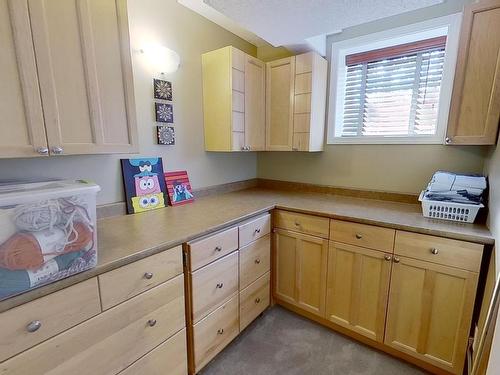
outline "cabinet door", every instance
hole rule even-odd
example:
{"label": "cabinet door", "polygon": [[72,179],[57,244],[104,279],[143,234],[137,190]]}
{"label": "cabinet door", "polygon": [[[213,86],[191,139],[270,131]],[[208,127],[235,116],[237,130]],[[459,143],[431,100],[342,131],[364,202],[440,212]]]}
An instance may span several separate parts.
{"label": "cabinet door", "polygon": [[275,274],[276,280],[276,289],[275,293],[278,298],[295,305],[307,311],[320,316],[324,316],[325,312],[326,284],[327,255],[328,249],[328,241],[324,239],[283,230],[276,230],[275,234],[276,270]]}
{"label": "cabinet door", "polygon": [[0,111],[2,115],[0,145],[0,157],[19,157],[48,155],[46,138],[34,55],[33,50],[28,8],[26,0],[0,0],[0,44],[2,48],[0,55]]}
{"label": "cabinet door", "polygon": [[500,34],[499,30],[500,20],[500,1],[496,0],[480,1],[465,8],[460,39],[460,44],[455,77],[447,136],[447,143],[454,144],[496,144],[500,115]]}
{"label": "cabinet door", "polygon": [[252,151],[261,151],[265,149],[265,132],[266,134],[265,123],[265,64],[259,60],[247,55],[246,54],[245,77],[245,145]]}
{"label": "cabinet door", "polygon": [[392,255],[378,251],[330,241],[328,257],[328,274],[326,308],[326,316],[330,321],[377,341],[383,342],[387,302],[388,298],[391,264]]}
{"label": "cabinet door", "polygon": [[395,256],[392,270],[385,338],[385,344],[455,374],[462,374],[471,322],[477,283],[477,274],[472,272],[402,257]]}
{"label": "cabinet door", "polygon": [[294,88],[295,80],[295,56],[286,58],[267,63],[266,70],[266,149],[272,151],[292,151],[293,129]]}
{"label": "cabinet door", "polygon": [[52,154],[80,154],[126,152],[136,151],[137,135],[128,34],[128,25],[126,9],[126,0],[29,0],[29,8],[33,32],[33,39],[37,63],[48,141]]}

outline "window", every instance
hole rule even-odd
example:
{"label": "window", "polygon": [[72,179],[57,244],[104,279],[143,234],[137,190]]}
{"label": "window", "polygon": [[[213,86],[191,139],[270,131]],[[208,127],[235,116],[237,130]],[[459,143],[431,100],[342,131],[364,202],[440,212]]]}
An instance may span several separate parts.
{"label": "window", "polygon": [[[332,46],[332,67],[330,88],[329,143],[442,143],[447,120],[458,39],[458,35],[452,34],[450,24],[454,25],[453,33],[458,33],[458,24],[452,15],[438,20],[445,21],[446,25],[432,28],[422,31],[422,24],[408,26],[402,36],[394,37],[399,34],[398,29],[361,38],[337,43]],[[421,30],[416,32],[410,32],[413,27]],[[379,34],[392,35],[391,39]]]}

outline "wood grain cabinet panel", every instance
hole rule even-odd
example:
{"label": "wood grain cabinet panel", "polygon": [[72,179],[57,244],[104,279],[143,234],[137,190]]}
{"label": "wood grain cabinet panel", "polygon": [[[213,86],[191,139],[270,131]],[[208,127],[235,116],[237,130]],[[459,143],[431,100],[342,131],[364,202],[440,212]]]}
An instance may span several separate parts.
{"label": "wood grain cabinet panel", "polygon": [[268,272],[259,278],[242,291],[240,291],[240,332],[244,329],[264,311],[270,305],[270,273]]}
{"label": "wood grain cabinet panel", "polygon": [[392,255],[387,253],[330,241],[328,257],[328,279],[327,283],[326,316],[332,322],[356,332],[378,342],[383,342],[384,338],[385,320],[389,289]]}
{"label": "wood grain cabinet panel", "polygon": [[0,111],[2,118],[0,128],[2,135],[0,139],[0,157],[25,157],[48,156],[48,149],[42,107],[40,96],[29,14],[29,10],[26,1],[12,0],[0,0],[0,43],[3,51],[0,55]]}
{"label": "wood grain cabinet panel", "polygon": [[241,248],[256,240],[270,233],[271,227],[271,214],[267,214],[254,219],[252,219],[240,225],[238,229],[239,231],[239,244]]}
{"label": "wood grain cabinet panel", "polygon": [[470,329],[478,277],[477,273],[404,257],[394,256],[385,337],[384,344],[455,374],[462,374]]}
{"label": "wood grain cabinet panel", "polygon": [[190,261],[190,270],[194,271],[238,249],[238,228],[234,227],[209,236],[205,238],[188,243],[188,254]]}
{"label": "wood grain cabinet panel", "polygon": [[274,225],[279,228],[295,231],[314,236],[325,238],[329,237],[330,220],[327,218],[315,216],[313,215],[303,214],[282,210],[274,210]]}
{"label": "wood grain cabinet panel", "polygon": [[240,257],[239,262],[239,270],[240,276],[239,281],[240,290],[244,289],[251,283],[263,275],[270,270],[270,234],[267,235],[244,247],[239,250]]}
{"label": "wood grain cabinet panel", "polygon": [[51,155],[70,154],[87,154],[133,152],[137,152],[137,133],[130,52],[126,0],[28,0],[43,108],[48,142]]}
{"label": "wood grain cabinet panel", "polygon": [[179,246],[143,259],[111,271],[98,276],[102,304],[102,308],[106,310],[172,278],[183,273],[182,255],[182,248]]}
{"label": "wood grain cabinet panel", "polygon": [[[96,278],[92,278],[49,295],[35,300],[2,313],[0,313],[0,362],[12,356],[38,344],[96,315],[101,312],[98,287]],[[28,328],[36,322],[40,325],[34,332]]]}
{"label": "wood grain cabinet panel", "polygon": [[276,297],[282,299],[316,315],[324,317],[325,313],[326,285],[327,263],[328,241],[324,239],[280,229],[276,229],[274,234],[275,248],[275,291]]}
{"label": "wood grain cabinet panel", "polygon": [[452,144],[481,145],[496,144],[500,117],[500,35],[499,31],[500,19],[500,0],[483,0],[465,7],[460,38],[460,43],[451,104],[447,136],[447,143]]}
{"label": "wood grain cabinet panel", "polygon": [[246,54],[245,71],[245,146],[249,147],[249,151],[261,151],[265,150],[266,144],[265,140],[266,132],[265,128],[266,124],[265,119],[265,64],[261,61]]}
{"label": "wood grain cabinet panel", "polygon": [[123,371],[118,374],[123,375],[135,375],[139,374],[150,375],[187,375],[187,356],[186,335],[186,331],[184,328],[172,337]]}
{"label": "wood grain cabinet panel", "polygon": [[337,242],[341,242],[373,249],[381,251],[392,252],[394,244],[395,233],[395,229],[384,228],[375,226],[336,220],[331,220],[330,227],[330,239]]}
{"label": "wood grain cabinet panel", "polygon": [[115,374],[121,371],[165,341],[185,326],[185,312],[183,275],[179,276],[94,317],[0,364],[0,373],[14,375],[69,375]]}

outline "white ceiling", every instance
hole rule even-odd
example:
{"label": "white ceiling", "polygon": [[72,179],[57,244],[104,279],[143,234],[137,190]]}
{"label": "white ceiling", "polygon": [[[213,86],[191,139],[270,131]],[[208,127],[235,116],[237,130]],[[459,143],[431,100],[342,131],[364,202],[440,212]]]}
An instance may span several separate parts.
{"label": "white ceiling", "polygon": [[[226,22],[232,22],[234,26],[247,33],[247,38],[222,24],[220,25],[225,27],[246,39],[254,37],[260,38],[275,46],[289,46],[305,44],[309,38],[328,35],[340,32],[345,28],[429,6],[441,3],[445,0],[178,0],[182,3],[215,22],[221,24],[212,18],[214,14],[218,14],[226,19]],[[203,13],[199,8],[205,8],[205,12],[211,12],[212,16]],[[195,2],[198,9],[193,9]]]}

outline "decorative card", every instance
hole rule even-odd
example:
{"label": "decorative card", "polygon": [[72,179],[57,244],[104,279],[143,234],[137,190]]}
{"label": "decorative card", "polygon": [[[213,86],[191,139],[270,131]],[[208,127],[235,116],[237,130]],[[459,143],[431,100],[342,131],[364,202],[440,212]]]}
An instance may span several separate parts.
{"label": "decorative card", "polygon": [[154,88],[154,98],[157,99],[167,100],[172,101],[173,95],[172,88],[172,84],[171,82],[159,79],[155,79],[153,80]]}
{"label": "decorative card", "polygon": [[178,205],[188,203],[194,201],[194,197],[188,176],[187,171],[177,171],[173,172],[168,172],[164,174],[168,194],[171,206]]}
{"label": "decorative card", "polygon": [[175,132],[174,127],[170,126],[160,125],[158,126],[157,127],[157,138],[158,144],[163,145],[175,145]]}
{"label": "decorative card", "polygon": [[174,122],[173,111],[173,104],[155,102],[155,106],[156,120],[157,122],[168,123],[172,123]]}
{"label": "decorative card", "polygon": [[123,178],[126,196],[127,210],[128,214],[143,212],[159,208],[165,207],[165,199],[166,187],[164,178],[162,178],[163,172],[162,159],[158,157],[154,158],[143,158],[121,159]]}

